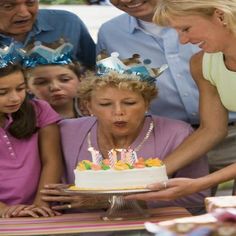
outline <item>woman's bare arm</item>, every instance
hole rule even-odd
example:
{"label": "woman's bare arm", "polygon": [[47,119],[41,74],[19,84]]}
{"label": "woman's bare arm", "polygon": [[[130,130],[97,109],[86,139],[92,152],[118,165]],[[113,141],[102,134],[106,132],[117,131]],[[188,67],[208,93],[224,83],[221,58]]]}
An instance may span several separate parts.
{"label": "woman's bare arm", "polygon": [[227,135],[228,113],[222,104],[219,97],[216,87],[210,84],[210,82],[204,79],[202,72],[202,61],[203,53],[201,52],[192,57],[190,64],[192,75],[198,87],[200,100],[199,103],[200,123],[200,127],[188,137],[185,140],[176,150],[166,157],[164,161],[167,167],[167,171],[169,175],[173,174],[177,170],[185,166],[194,160],[200,157],[206,153],[216,145],[220,141]]}

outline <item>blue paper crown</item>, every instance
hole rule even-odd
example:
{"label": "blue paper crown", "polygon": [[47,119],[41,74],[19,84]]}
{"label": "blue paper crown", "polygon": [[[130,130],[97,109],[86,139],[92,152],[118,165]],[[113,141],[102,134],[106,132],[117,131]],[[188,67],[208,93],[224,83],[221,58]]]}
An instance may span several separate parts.
{"label": "blue paper crown", "polygon": [[22,58],[22,65],[25,67],[34,67],[40,65],[48,65],[52,64],[59,65],[63,65],[68,64],[72,62],[72,58],[73,46],[71,43],[65,43],[65,42],[55,49],[50,48],[44,45],[39,41],[34,42],[34,46],[31,50],[27,51],[24,49],[19,49],[19,53]]}
{"label": "blue paper crown", "polygon": [[115,71],[121,74],[133,74],[139,76],[139,77],[141,81],[145,81],[149,83],[153,83],[157,80],[156,79],[164,70],[168,68],[169,67],[165,64],[163,65],[159,68],[151,68],[148,66],[151,62],[151,60],[147,59],[143,61],[143,63],[140,62],[138,54],[134,54],[132,58],[129,58],[122,61],[118,58],[119,54],[117,52],[113,52],[110,57],[97,61],[96,65],[97,69],[97,74],[100,76],[104,75],[112,71]]}
{"label": "blue paper crown", "polygon": [[8,46],[4,46],[3,48],[0,48],[0,68],[3,68],[10,64],[14,64],[18,62],[19,61],[19,57],[18,53],[15,48],[14,43],[12,43]]}

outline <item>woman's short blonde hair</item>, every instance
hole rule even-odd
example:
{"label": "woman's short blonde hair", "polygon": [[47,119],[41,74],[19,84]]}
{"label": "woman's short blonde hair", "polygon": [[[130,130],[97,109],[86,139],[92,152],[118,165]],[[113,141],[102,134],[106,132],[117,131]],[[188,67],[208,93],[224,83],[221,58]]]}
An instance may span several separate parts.
{"label": "woman's short blonde hair", "polygon": [[205,17],[211,17],[217,9],[224,13],[224,21],[227,25],[228,29],[236,35],[236,0],[158,0],[156,10],[154,15],[153,20],[156,24],[163,26],[169,26],[169,19],[174,16],[178,16],[199,15]]}
{"label": "woman's short blonde hair", "polygon": [[83,80],[82,81],[78,89],[78,95],[81,100],[85,102],[90,101],[92,92],[106,87],[113,87],[121,89],[130,90],[130,91],[140,93],[144,99],[147,104],[150,104],[151,100],[153,100],[157,95],[157,88],[155,83],[150,83],[143,81],[141,81],[139,76],[134,75],[122,74],[115,72],[110,72],[105,75],[101,76],[90,76]]}

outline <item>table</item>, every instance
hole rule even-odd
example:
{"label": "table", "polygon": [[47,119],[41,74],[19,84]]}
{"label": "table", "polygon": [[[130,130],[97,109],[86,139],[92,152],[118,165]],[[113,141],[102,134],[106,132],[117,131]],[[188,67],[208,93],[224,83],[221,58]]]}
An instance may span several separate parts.
{"label": "table", "polygon": [[137,230],[144,229],[144,222],[149,221],[155,223],[182,217],[192,216],[186,209],[179,207],[162,207],[164,208],[149,209],[148,212],[152,215],[148,218],[133,220],[111,221],[102,221],[101,216],[102,212],[64,214],[60,216],[45,218],[46,217],[36,218],[27,217],[11,218],[0,218],[0,235],[50,235],[63,234],[84,233],[95,232],[122,231]]}

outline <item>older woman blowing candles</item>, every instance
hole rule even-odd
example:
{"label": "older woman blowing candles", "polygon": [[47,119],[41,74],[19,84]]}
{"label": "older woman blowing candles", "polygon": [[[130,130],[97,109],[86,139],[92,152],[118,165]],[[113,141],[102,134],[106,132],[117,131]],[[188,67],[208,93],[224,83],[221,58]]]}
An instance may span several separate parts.
{"label": "older woman blowing candles", "polygon": [[[66,167],[66,177],[67,183],[74,183],[74,170],[78,162],[85,160],[91,160],[91,153],[87,150],[91,147],[99,152],[103,159],[109,158],[108,154],[111,149],[132,149],[138,156],[146,159],[152,157],[158,157],[163,160],[169,154],[192,132],[191,126],[181,121],[173,120],[148,114],[147,111],[151,101],[157,94],[157,89],[155,83],[147,77],[142,78],[135,75],[125,74],[121,74],[114,72],[108,73],[101,76],[93,76],[81,82],[79,89],[79,98],[86,102],[89,111],[92,117],[87,117],[76,119],[62,121],[60,125],[61,129],[63,150]],[[43,196],[43,200],[53,202],[62,201],[63,205],[54,205],[52,209],[65,209],[69,206],[66,203],[70,202],[69,207],[85,208],[92,204],[95,205],[100,202],[91,200],[85,204],[82,196],[58,196],[59,192],[50,185],[41,192],[48,195]],[[177,205],[185,207],[195,214],[203,211],[204,199],[209,193],[208,191],[203,191],[179,200],[167,203],[161,202],[148,202],[149,206],[172,205]],[[196,178],[208,174],[207,160],[203,157],[173,174],[172,177],[187,177]]]}

